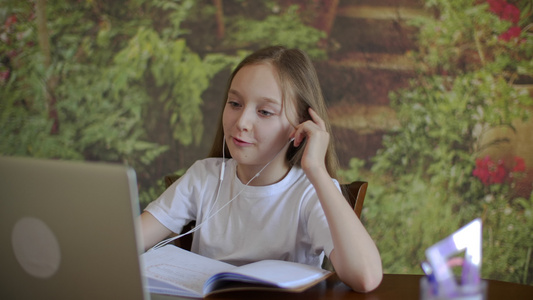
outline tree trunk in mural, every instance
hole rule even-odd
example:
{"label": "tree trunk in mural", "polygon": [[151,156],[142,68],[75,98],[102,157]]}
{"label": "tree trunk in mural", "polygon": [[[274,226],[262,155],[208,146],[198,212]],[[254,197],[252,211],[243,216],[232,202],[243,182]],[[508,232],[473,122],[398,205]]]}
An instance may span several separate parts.
{"label": "tree trunk in mural", "polygon": [[[46,70],[50,67],[51,61],[49,34],[48,30],[46,12],[46,0],[36,0],[36,14],[38,34],[38,40],[42,55],[44,68]],[[44,92],[46,99],[49,119],[53,121],[53,124],[51,128],[50,134],[54,135],[59,132],[59,123],[58,114],[56,106],[56,99],[54,95],[54,90],[57,83],[54,75],[45,79]]]}
{"label": "tree trunk in mural", "polygon": [[320,11],[314,26],[319,29],[325,32],[329,36],[335,20],[337,13],[337,8],[339,4],[340,0],[322,0],[322,8]]}
{"label": "tree trunk in mural", "polygon": [[223,38],[225,34],[224,15],[223,8],[223,4],[222,0],[213,0],[213,3],[216,9],[215,18],[216,18],[217,30],[216,35],[219,40]]}

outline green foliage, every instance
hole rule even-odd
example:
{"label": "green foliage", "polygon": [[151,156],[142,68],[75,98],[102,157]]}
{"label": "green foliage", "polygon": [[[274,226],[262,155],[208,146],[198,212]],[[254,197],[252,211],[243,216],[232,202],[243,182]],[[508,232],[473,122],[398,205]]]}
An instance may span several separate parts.
{"label": "green foliage", "polygon": [[481,147],[482,128],[501,126],[511,126],[513,120],[526,120],[528,115],[521,105],[532,105],[529,95],[518,90],[506,83],[505,79],[482,70],[453,77],[433,76],[419,78],[413,82],[411,89],[390,94],[391,104],[397,111],[399,120],[406,125],[393,135],[386,136],[383,142],[384,146],[375,161],[373,170],[377,172],[389,172],[394,176],[401,176],[406,173],[423,174],[431,178],[433,184],[443,184],[443,188],[452,188],[468,193],[475,155]]}
{"label": "green foliage", "polygon": [[324,59],[326,55],[325,51],[316,47],[320,40],[326,37],[325,33],[314,28],[303,24],[298,14],[298,5],[294,5],[289,7],[286,11],[268,16],[262,20],[252,20],[244,16],[235,16],[228,27],[229,36],[225,42],[229,44],[247,46],[251,45],[264,46],[278,44],[291,48],[298,48],[307,52],[309,56],[318,59]]}
{"label": "green foliage", "polygon": [[337,171],[337,175],[339,178],[340,182],[352,182],[358,180],[363,180],[363,175],[361,174],[363,170],[363,168],[365,164],[364,160],[363,160],[356,158],[351,158],[349,162],[349,168],[347,169],[340,169]]}
{"label": "green foliage", "polygon": [[172,137],[183,145],[190,145],[193,141],[199,143],[203,133],[201,106],[203,102],[201,97],[202,93],[209,85],[212,76],[235,61],[220,55],[208,55],[202,60],[199,56],[188,49],[184,39],[166,40],[161,37],[153,30],[141,27],[135,36],[131,39],[126,47],[116,54],[113,67],[109,70],[108,81],[113,82],[113,94],[120,98],[126,97],[133,98],[139,95],[139,91],[132,90],[131,87],[142,86],[156,104],[153,108],[160,107],[164,110],[161,114],[166,115],[168,122],[168,127],[172,132]]}
{"label": "green foliage", "polygon": [[[155,3],[129,1],[124,6],[135,11],[144,10],[145,17],[140,19],[138,14],[127,15],[121,4],[85,2],[68,3],[51,3],[46,6],[49,18],[48,26],[52,50],[51,65],[45,68],[40,50],[37,46],[37,25],[23,18],[32,14],[33,6],[13,7],[4,14],[18,16],[11,39],[17,42],[3,45],[2,54],[18,52],[9,56],[9,80],[3,84],[0,116],[1,138],[0,154],[118,162],[128,164],[134,167],[142,180],[151,163],[175,142],[185,146],[199,142],[203,134],[201,93],[209,86],[211,78],[221,70],[235,64],[239,57],[214,53],[201,57],[190,50],[183,39],[177,38],[178,27],[186,15],[185,11],[195,1],[159,1]],[[160,34],[152,26],[153,15],[172,18],[169,26]],[[54,121],[60,126],[53,132]],[[52,114],[55,109],[58,115],[55,119]],[[170,132],[170,139],[165,138],[166,132]],[[95,19],[95,10],[100,13]],[[52,95],[48,98],[45,89]]]}
{"label": "green foliage", "polygon": [[[528,30],[531,26],[533,8],[530,1],[507,1],[515,4],[521,12],[521,17],[518,24],[512,24],[509,20],[499,18],[494,12],[490,11],[488,3],[474,0],[459,0],[455,1],[443,0],[428,0],[425,5],[430,9],[438,10],[438,18],[420,17],[413,20],[412,24],[420,28],[418,58],[423,62],[425,71],[434,72],[441,72],[454,74],[466,71],[472,71],[482,68],[492,69],[493,73],[498,70],[523,73],[522,68],[531,70],[531,60],[526,59],[533,54]],[[500,40],[500,35],[515,25],[522,27],[519,39],[526,39],[525,43],[513,41],[507,42]]]}
{"label": "green foliage", "polygon": [[[518,80],[532,80],[531,64],[533,51],[533,38],[523,29],[518,39],[507,41],[499,37],[512,25],[502,20],[488,10],[488,5],[468,0],[455,1],[433,0],[426,2],[428,7],[437,11],[437,18],[419,18],[413,22],[420,30],[418,51],[410,54],[418,63],[418,74],[407,89],[397,91],[390,94],[391,103],[402,126],[384,137],[383,147],[374,158],[371,173],[364,179],[370,181],[363,219],[381,251],[385,272],[420,273],[419,263],[426,258],[423,250],[477,217],[482,217],[484,224],[484,277],[533,284],[531,257],[532,247],[531,230],[532,226],[531,199],[513,198],[508,186],[504,189],[487,189],[472,174],[477,156],[492,145],[505,142],[505,139],[486,141],[485,133],[493,128],[504,127],[514,130],[513,122],[529,120],[527,108],[533,106],[533,100],[527,91],[516,87],[514,83]],[[524,28],[531,22],[531,9],[524,6],[519,24]],[[362,165],[352,165],[359,173]]]}
{"label": "green foliage", "polygon": [[484,200],[484,210],[485,214],[483,243],[483,247],[485,260],[492,262],[483,264],[483,273],[493,278],[515,282],[531,284],[533,281],[533,262],[531,262],[531,257],[533,246],[533,233],[531,229],[533,228],[533,193],[529,199],[519,198],[514,200],[514,206],[504,194],[497,194],[495,195],[488,195]]}
{"label": "green foliage", "polygon": [[[215,9],[211,2],[187,0],[73,1],[46,2],[46,9],[48,36],[38,35],[34,3],[9,0],[0,9],[0,21],[5,25],[0,30],[0,94],[0,154],[49,158],[117,162],[133,166],[137,172],[140,185],[140,199],[144,206],[165,188],[158,184],[162,175],[190,164],[184,153],[198,148],[204,136],[203,119],[204,93],[213,83],[214,76],[235,66],[247,52],[239,51],[215,50],[212,44],[204,45],[196,42],[198,34],[212,30],[211,24],[195,23],[191,18],[201,17],[212,21]],[[237,46],[250,50],[257,46],[279,43],[302,47],[317,56],[324,55],[314,44],[324,34],[302,24],[294,7],[285,13],[269,17],[262,21],[252,21],[250,16],[242,17],[235,15],[227,18],[228,28],[232,28],[228,42],[240,41]],[[50,40],[50,65],[45,63],[45,55],[39,47],[39,37]],[[253,25],[240,28],[243,23]],[[255,32],[263,32],[261,36],[255,36]]]}

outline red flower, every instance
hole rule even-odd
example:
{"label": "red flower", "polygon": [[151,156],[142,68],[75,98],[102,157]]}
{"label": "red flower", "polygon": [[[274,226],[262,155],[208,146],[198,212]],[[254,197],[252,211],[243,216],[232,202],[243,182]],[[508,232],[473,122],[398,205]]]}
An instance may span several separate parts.
{"label": "red flower", "polygon": [[6,71],[0,71],[0,83],[6,83],[9,78],[10,73],[9,70],[4,70]]}
{"label": "red flower", "polygon": [[17,22],[17,18],[16,15],[13,15],[9,16],[6,20],[4,25],[6,28],[10,28],[12,24],[16,23]]}
{"label": "red flower", "polygon": [[489,3],[489,7],[491,12],[493,12],[497,15],[499,15],[501,11],[503,11],[507,2],[503,0],[487,0],[487,3]]}
{"label": "red flower", "polygon": [[507,174],[507,173],[504,167],[503,162],[502,160],[498,160],[498,161],[497,165],[494,165],[490,166],[489,171],[490,175],[491,175],[490,179],[490,183],[492,184],[496,184],[503,183]]}
{"label": "red flower", "polygon": [[473,171],[473,175],[481,180],[481,182],[485,185],[489,185],[490,183],[490,178],[489,165],[493,165],[493,163],[490,158],[490,156],[487,156],[482,159],[477,159],[476,162],[476,167]]}
{"label": "red flower", "polygon": [[518,22],[520,18],[520,11],[516,6],[507,3],[504,8],[499,15],[502,20],[507,20],[511,22],[516,25]]}
{"label": "red flower", "polygon": [[523,158],[519,157],[514,157],[515,165],[511,171],[512,172],[514,173],[523,172],[526,170],[525,162]]}
{"label": "red flower", "polygon": [[514,5],[509,3],[504,0],[487,0],[489,7],[490,11],[494,13],[500,17],[500,19],[509,21],[516,25],[518,23],[520,16],[520,10]]}
{"label": "red flower", "polygon": [[507,42],[513,39],[513,38],[517,38],[519,37],[521,32],[521,28],[517,26],[514,26],[510,28],[506,32],[500,35],[499,38],[501,40],[507,41]]}
{"label": "red flower", "polygon": [[523,158],[519,157],[514,157],[515,164],[511,170],[506,169],[502,160],[495,162],[491,160],[490,156],[485,156],[484,158],[476,159],[476,167],[471,174],[476,177],[486,186],[494,184],[499,184],[504,183],[507,178],[509,178],[512,180],[516,178],[516,174],[523,172],[526,170],[525,162]]}
{"label": "red flower", "polygon": [[518,24],[520,17],[520,10],[514,5],[509,3],[504,0],[486,0],[489,5],[489,10],[494,13],[502,20],[506,20],[512,22],[513,26],[499,36],[498,39],[508,42],[520,36],[521,29]]}

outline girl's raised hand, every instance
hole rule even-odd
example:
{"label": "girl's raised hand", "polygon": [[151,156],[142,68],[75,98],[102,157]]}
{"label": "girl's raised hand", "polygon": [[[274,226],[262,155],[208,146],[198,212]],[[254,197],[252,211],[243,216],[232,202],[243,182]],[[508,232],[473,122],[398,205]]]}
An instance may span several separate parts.
{"label": "girl's raised hand", "polygon": [[329,140],[330,136],[326,129],[325,123],[313,109],[309,108],[309,113],[312,118],[296,126],[294,136],[294,146],[297,147],[306,139],[307,143],[305,147],[303,156],[301,162],[301,166],[308,177],[311,177],[312,173],[321,169],[326,170],[325,159],[326,152],[329,144]]}

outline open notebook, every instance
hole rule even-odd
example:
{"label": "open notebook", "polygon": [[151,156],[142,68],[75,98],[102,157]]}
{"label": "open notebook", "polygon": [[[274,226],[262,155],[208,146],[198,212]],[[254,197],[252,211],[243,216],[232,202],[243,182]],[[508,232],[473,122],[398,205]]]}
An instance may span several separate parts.
{"label": "open notebook", "polygon": [[0,299],[118,299],[145,300],[151,297],[143,286],[139,258],[141,248],[136,235],[137,217],[139,212],[135,171],[130,168],[118,165],[23,158],[0,157]]}

